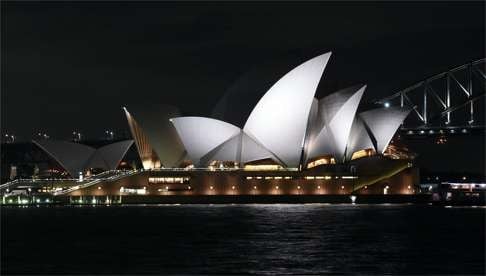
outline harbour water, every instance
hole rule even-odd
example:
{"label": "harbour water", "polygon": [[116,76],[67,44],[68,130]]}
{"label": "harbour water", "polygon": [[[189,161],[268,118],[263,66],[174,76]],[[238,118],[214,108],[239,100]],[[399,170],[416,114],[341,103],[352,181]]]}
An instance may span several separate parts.
{"label": "harbour water", "polygon": [[369,274],[470,274],[485,275],[485,221],[486,209],[482,207],[448,207],[423,204],[267,204],[228,205],[155,205],[105,206],[1,207],[1,274],[207,274],[255,274],[259,275],[364,273]]}

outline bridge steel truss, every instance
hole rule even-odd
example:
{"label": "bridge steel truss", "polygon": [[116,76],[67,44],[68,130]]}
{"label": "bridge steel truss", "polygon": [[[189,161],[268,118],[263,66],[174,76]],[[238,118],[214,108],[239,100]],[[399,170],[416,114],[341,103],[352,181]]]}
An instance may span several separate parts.
{"label": "bridge steel truss", "polygon": [[[481,111],[476,108],[483,101],[486,94],[486,57],[457,67],[445,72],[436,75],[419,82],[409,87],[382,99],[375,101],[375,104],[384,105],[400,105],[402,108],[407,106],[412,108],[412,113],[409,117],[415,117],[415,120],[408,120],[402,125],[401,130],[410,131],[410,133],[416,130],[446,129],[447,130],[462,129],[464,133],[466,129],[485,129],[484,122],[476,120],[477,113],[484,118],[484,106]],[[466,110],[467,114],[459,123],[452,123],[452,113],[458,110]],[[438,84],[442,84],[442,89],[433,88]],[[461,100],[453,99],[454,94],[462,94],[462,96],[454,95]],[[463,78],[458,77],[460,74]]]}

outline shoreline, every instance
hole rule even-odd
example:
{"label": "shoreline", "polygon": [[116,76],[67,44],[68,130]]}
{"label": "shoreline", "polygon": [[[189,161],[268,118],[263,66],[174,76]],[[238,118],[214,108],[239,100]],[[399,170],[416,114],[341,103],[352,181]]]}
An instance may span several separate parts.
{"label": "shoreline", "polygon": [[[432,199],[432,195],[427,194],[407,195],[351,195],[348,194],[344,195],[193,195],[189,196],[185,195],[148,195],[142,196],[132,195],[112,198],[108,201],[103,197],[96,197],[88,196],[84,197],[84,201],[80,201],[76,197],[62,196],[55,197],[48,203],[37,203],[31,202],[22,204],[12,203],[1,204],[4,206],[81,206],[134,205],[145,204],[149,205],[166,204],[310,204],[314,203],[335,204],[419,204],[426,204],[450,206],[486,206],[484,199],[437,201]],[[353,203],[352,196],[355,197]]]}

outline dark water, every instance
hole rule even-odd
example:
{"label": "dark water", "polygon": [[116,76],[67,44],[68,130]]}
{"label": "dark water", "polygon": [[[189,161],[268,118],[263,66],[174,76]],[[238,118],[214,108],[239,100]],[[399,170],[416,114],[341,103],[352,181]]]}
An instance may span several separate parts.
{"label": "dark water", "polygon": [[171,206],[70,207],[36,208],[2,208],[1,244],[2,275],[11,273],[32,274],[247,274],[321,274],[354,273],[377,274],[485,274],[485,208],[449,208],[424,205],[335,205],[311,204],[307,205],[193,205]]}

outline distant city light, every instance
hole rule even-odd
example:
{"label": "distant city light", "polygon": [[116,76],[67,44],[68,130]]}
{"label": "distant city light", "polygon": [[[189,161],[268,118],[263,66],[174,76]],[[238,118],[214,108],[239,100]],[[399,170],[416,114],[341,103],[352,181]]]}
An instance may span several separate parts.
{"label": "distant city light", "polygon": [[390,107],[390,103],[389,102],[385,102],[384,105],[385,108],[389,108]]}

